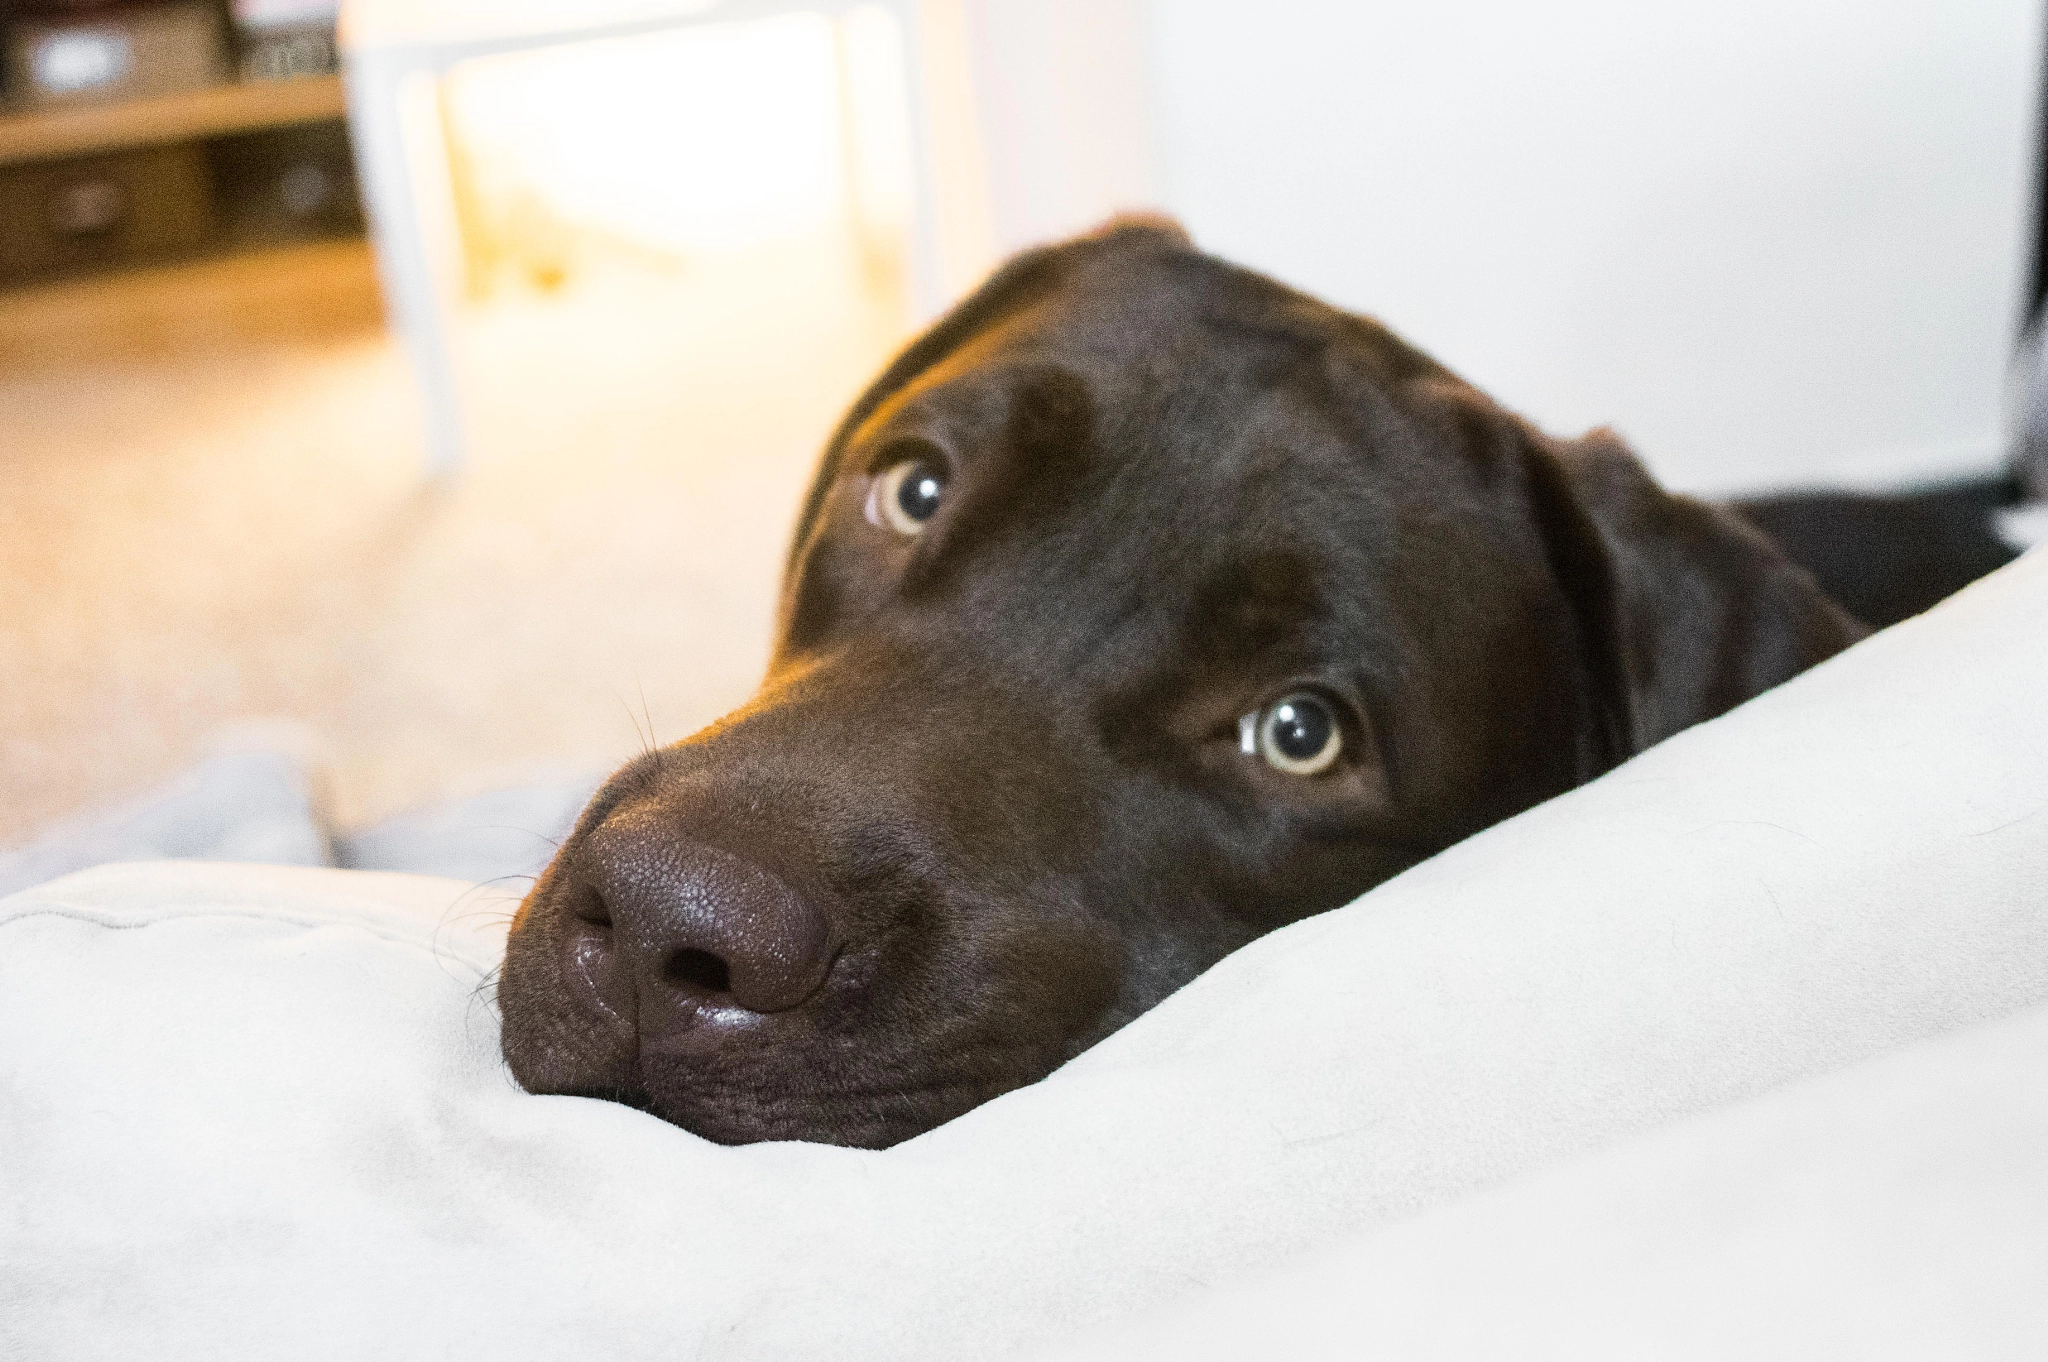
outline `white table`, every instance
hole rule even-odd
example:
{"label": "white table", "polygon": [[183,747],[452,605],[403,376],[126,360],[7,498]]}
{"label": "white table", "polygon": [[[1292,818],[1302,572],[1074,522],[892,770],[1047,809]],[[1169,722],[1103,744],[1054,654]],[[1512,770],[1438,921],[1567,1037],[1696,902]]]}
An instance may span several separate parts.
{"label": "white table", "polygon": [[464,60],[597,39],[650,35],[708,22],[731,22],[801,11],[838,16],[863,4],[890,11],[903,34],[912,180],[909,271],[913,310],[920,319],[936,314],[942,298],[930,114],[922,78],[927,58],[915,0],[347,0],[340,21],[350,120],[364,199],[390,317],[407,346],[426,412],[430,471],[449,475],[464,463],[465,439],[449,323],[461,270],[461,250],[439,81],[450,68]]}

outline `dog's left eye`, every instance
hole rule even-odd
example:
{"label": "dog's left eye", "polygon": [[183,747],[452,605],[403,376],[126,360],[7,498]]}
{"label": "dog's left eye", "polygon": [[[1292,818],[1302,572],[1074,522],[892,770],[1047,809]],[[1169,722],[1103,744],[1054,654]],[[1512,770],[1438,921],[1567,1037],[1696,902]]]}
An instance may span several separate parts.
{"label": "dog's left eye", "polygon": [[942,501],[946,483],[941,467],[925,459],[906,459],[891,465],[876,478],[869,493],[865,514],[870,523],[886,527],[906,536],[918,535],[936,513]]}
{"label": "dog's left eye", "polygon": [[1246,715],[1240,720],[1241,748],[1248,756],[1256,752],[1274,769],[1293,776],[1312,776],[1327,770],[1337,759],[1343,748],[1342,728],[1329,703],[1313,693],[1296,691],[1263,710]]}

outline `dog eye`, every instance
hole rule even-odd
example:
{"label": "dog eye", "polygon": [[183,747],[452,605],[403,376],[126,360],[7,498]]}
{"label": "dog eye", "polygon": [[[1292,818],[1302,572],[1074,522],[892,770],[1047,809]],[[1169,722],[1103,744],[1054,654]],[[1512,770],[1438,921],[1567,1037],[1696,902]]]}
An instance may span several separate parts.
{"label": "dog eye", "polygon": [[917,535],[937,511],[943,497],[945,482],[942,469],[932,462],[922,459],[906,459],[891,465],[877,477],[871,488],[866,509],[866,518],[873,524],[886,527],[907,536]]}
{"label": "dog eye", "polygon": [[1300,691],[1289,695],[1260,712],[1245,715],[1240,721],[1241,747],[1248,755],[1256,751],[1273,769],[1294,776],[1311,776],[1327,770],[1342,752],[1343,740],[1341,728],[1329,704],[1315,694]]}

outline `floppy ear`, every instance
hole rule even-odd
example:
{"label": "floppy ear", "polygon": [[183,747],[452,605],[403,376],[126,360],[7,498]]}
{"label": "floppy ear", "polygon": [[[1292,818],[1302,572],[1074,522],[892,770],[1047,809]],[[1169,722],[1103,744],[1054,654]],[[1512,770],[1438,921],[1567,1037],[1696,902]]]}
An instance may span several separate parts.
{"label": "floppy ear", "polygon": [[1575,442],[1550,440],[1532,432],[1529,457],[1531,496],[1554,572],[1573,607],[1601,715],[1609,764],[1624,759],[1695,723],[1714,717],[1843,649],[1869,632],[1823,594],[1813,579],[1734,512],[1660,489],[1617,435],[1600,429]]}

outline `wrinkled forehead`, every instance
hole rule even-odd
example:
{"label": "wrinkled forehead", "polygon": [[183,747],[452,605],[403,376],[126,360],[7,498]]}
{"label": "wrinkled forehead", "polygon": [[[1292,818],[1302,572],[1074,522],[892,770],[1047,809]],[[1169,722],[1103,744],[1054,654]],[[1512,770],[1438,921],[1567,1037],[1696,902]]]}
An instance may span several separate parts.
{"label": "wrinkled forehead", "polygon": [[1355,415],[1349,408],[1374,406],[1370,366],[1357,363],[1358,320],[1211,258],[1184,251],[1146,259],[1102,258],[1076,265],[1058,284],[969,334],[872,407],[841,441],[857,461],[862,449],[911,431],[956,439],[963,458],[1004,453],[1004,432],[1033,422],[1035,408],[1057,407],[1063,420],[1085,428],[1095,459],[1158,458],[1179,444],[1209,463],[1228,452],[1224,446],[1271,441],[1279,431],[1301,444],[1317,422]]}
{"label": "wrinkled forehead", "polygon": [[943,577],[969,577],[970,560],[984,570],[982,581],[960,584],[984,608],[1030,584],[1075,578],[1104,609],[1128,618],[1126,594],[1142,595],[1146,614],[1201,618],[1203,632],[1236,620],[1239,612],[1219,605],[1249,591],[1263,620],[1324,614],[1338,579],[1359,579],[1378,548],[1394,541],[1380,514],[1397,494],[1367,450],[1411,443],[1414,435],[1370,374],[1355,364],[1328,308],[1301,305],[1277,287],[1194,256],[1183,270],[1170,263],[1074,283],[970,337],[874,411],[845,442],[849,473],[872,471],[913,439],[940,445],[956,472],[954,522],[934,546]]}
{"label": "wrinkled forehead", "polygon": [[1261,276],[1198,252],[1181,239],[1147,232],[1125,232],[1025,253],[1000,270],[984,287],[913,343],[855,403],[831,443],[801,512],[789,562],[793,569],[815,530],[829,490],[843,474],[865,472],[883,443],[921,421],[975,449],[1000,451],[1002,427],[1048,392],[1048,378],[1087,400],[1097,452],[1116,459],[1192,443],[1209,456],[1280,406],[1313,402],[1348,421],[1387,424],[1387,393],[1417,377],[1453,377],[1368,319],[1346,314]]}
{"label": "wrinkled forehead", "polygon": [[[1409,380],[1451,376],[1377,326],[1185,248],[1062,257],[1032,291],[978,317],[970,328],[942,322],[913,372],[889,374],[853,413],[822,473],[814,504],[842,477],[870,475],[928,442],[941,448],[955,475],[946,519],[917,550],[909,600],[961,608],[966,618],[1040,614],[1044,601],[1058,599],[1047,633],[1089,637],[1086,615],[1240,633],[1234,601],[1249,598],[1262,622],[1288,613],[1321,618],[1339,598],[1353,611],[1374,608],[1362,584],[1388,580],[1389,558],[1420,539],[1397,524],[1405,511],[1440,501],[1445,444]],[[858,529],[806,522],[805,531],[837,539]]]}

